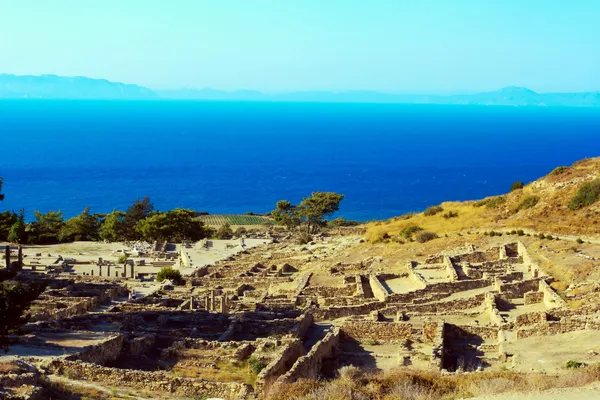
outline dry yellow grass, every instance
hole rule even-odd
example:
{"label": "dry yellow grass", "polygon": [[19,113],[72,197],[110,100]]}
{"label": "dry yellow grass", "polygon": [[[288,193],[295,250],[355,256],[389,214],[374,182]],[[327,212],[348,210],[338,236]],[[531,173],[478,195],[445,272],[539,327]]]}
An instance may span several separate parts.
{"label": "dry yellow grass", "polygon": [[[597,236],[600,222],[600,202],[585,208],[575,211],[568,209],[568,204],[581,185],[598,177],[600,173],[600,158],[581,160],[559,173],[552,173],[526,186],[521,190],[514,191],[503,196],[504,201],[495,208],[489,208],[485,206],[475,207],[475,201],[441,203],[444,211],[432,216],[426,216],[422,213],[407,218],[397,217],[387,221],[374,222],[367,225],[366,239],[372,243],[378,242],[397,235],[404,228],[410,225],[416,225],[441,235],[453,232],[469,230],[514,229],[531,229],[539,232],[556,234]],[[525,198],[534,196],[540,200],[532,207],[517,211],[517,207]],[[449,211],[457,212],[458,216],[454,218],[444,218],[443,214]]]}
{"label": "dry yellow grass", "polygon": [[340,370],[340,378],[330,381],[301,380],[292,384],[276,387],[267,396],[267,400],[344,400],[352,398],[362,398],[388,400],[398,400],[411,399],[418,400],[455,399],[497,394],[507,392],[528,392],[546,390],[555,388],[579,387],[600,380],[600,366],[592,366],[574,370],[567,370],[563,373],[557,374],[531,373],[525,374],[506,371],[475,373],[450,376],[441,375],[437,372],[413,371],[399,369],[388,373],[373,373],[365,372],[353,367],[345,367]]}

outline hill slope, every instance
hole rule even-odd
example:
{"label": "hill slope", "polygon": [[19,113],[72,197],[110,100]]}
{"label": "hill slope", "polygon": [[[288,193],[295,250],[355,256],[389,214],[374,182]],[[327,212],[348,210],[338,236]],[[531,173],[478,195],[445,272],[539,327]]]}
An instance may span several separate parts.
{"label": "hill slope", "polygon": [[151,90],[141,86],[110,81],[102,79],[95,79],[84,77],[65,77],[53,75],[29,76],[21,76],[6,74],[0,74],[0,99],[23,99],[27,98],[40,99],[148,99],[158,98],[156,94]]}
{"label": "hill slope", "polygon": [[[400,231],[408,226],[414,225],[441,235],[448,233],[472,230],[490,230],[523,229],[537,232],[576,236],[584,236],[588,238],[600,238],[600,201],[576,210],[569,209],[569,203],[583,184],[600,177],[600,157],[578,161],[569,167],[559,167],[549,174],[519,189],[502,196],[476,201],[441,203],[443,211],[429,217],[422,213],[410,216],[398,217],[382,222],[375,222],[367,225],[367,239],[372,242],[378,242],[399,235]],[[458,213],[456,217],[447,218],[443,215],[450,211]]]}

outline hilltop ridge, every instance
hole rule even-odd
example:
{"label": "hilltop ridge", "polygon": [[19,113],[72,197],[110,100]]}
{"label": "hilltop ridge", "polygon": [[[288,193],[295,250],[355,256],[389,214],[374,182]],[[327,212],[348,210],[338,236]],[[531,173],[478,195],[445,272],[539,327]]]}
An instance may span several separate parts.
{"label": "hilltop ridge", "polygon": [[199,89],[189,88],[165,90],[155,90],[142,86],[80,76],[70,77],[51,75],[23,75],[0,74],[0,99],[111,99],[134,100],[187,100],[212,101],[312,102],[373,103],[428,104],[453,105],[523,106],[600,107],[600,92],[556,93],[538,93],[527,88],[514,86],[508,86],[498,90],[471,94],[442,95],[385,93],[369,90],[326,91],[294,91],[282,93],[266,93],[254,90],[242,90],[226,91],[207,88]]}

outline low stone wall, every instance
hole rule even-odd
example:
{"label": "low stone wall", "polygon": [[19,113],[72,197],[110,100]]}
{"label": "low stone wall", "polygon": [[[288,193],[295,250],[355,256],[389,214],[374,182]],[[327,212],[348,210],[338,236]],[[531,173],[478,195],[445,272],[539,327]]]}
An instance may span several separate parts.
{"label": "low stone wall", "polygon": [[[443,320],[439,320],[434,323],[429,325],[428,333],[426,334],[425,325],[424,328],[424,336],[431,338],[432,345],[431,349],[430,364],[432,368],[439,370],[443,369],[444,363],[445,349],[444,344],[445,328],[445,324]],[[429,330],[434,327],[436,328],[431,331]]]}
{"label": "low stone wall", "polygon": [[49,364],[49,371],[54,374],[74,379],[91,381],[113,386],[131,387],[151,392],[170,393],[176,396],[189,397],[218,397],[228,399],[237,399],[247,395],[251,390],[248,384],[236,383],[213,382],[200,379],[176,377],[167,372],[159,371],[146,371],[122,369],[104,367],[99,365],[80,361],[72,361],[56,359]]}
{"label": "low stone wall", "polygon": [[385,311],[389,309],[392,310],[397,311],[401,310],[407,313],[429,313],[464,310],[480,307],[483,303],[485,298],[485,292],[474,296],[448,301],[438,301],[421,304],[389,304],[387,308],[382,310],[382,313],[389,314]]}
{"label": "low stone wall", "polygon": [[146,335],[136,337],[126,340],[124,347],[124,351],[129,355],[140,355],[144,354],[154,346],[156,341],[156,335],[152,334],[144,334]]}
{"label": "low stone wall", "polygon": [[486,326],[468,325],[462,325],[446,324],[444,334],[446,339],[468,339],[474,336],[477,336],[483,339],[497,339],[498,337],[499,328],[497,327]]}
{"label": "low stone wall", "polygon": [[528,292],[524,294],[524,304],[527,305],[540,303],[544,301],[545,294],[543,292],[537,291],[531,291],[533,292]]}
{"label": "low stone wall", "polygon": [[490,319],[492,323],[499,326],[503,324],[504,320],[501,315],[497,307],[496,299],[496,295],[492,293],[488,292],[485,295],[485,303],[486,309],[490,316]]}
{"label": "low stone wall", "polygon": [[537,291],[539,287],[539,279],[534,279],[525,281],[509,283],[503,283],[498,277],[495,281],[495,288],[504,298],[509,299],[514,299],[521,298],[528,292]]}
{"label": "low stone wall", "polygon": [[307,286],[309,281],[312,276],[312,272],[308,272],[299,277],[298,280],[295,290],[295,294],[296,296],[300,295],[303,289]]}
{"label": "low stone wall", "polygon": [[358,305],[335,307],[331,307],[328,309],[317,309],[311,310],[316,320],[321,321],[356,315],[363,315],[382,308],[386,305],[384,303],[377,301],[372,302]]}
{"label": "low stone wall", "polygon": [[446,256],[443,257],[443,262],[445,269],[449,276],[450,281],[458,281],[458,275],[452,261],[450,257]]}
{"label": "low stone wall", "polygon": [[403,322],[386,322],[364,321],[349,321],[342,326],[341,331],[345,337],[359,341],[371,340],[382,343],[400,343],[412,338],[412,324]]}
{"label": "low stone wall", "polygon": [[535,312],[533,313],[529,313],[518,315],[515,320],[515,327],[529,326],[541,323],[547,323],[547,314],[544,312]]}
{"label": "low stone wall", "polygon": [[517,338],[521,339],[534,336],[545,336],[558,334],[581,330],[600,330],[600,319],[594,315],[589,316],[585,315],[581,316],[564,317],[559,321],[548,321],[535,324],[517,330]]}
{"label": "low stone wall", "polygon": [[295,340],[285,345],[279,356],[277,357],[259,373],[256,382],[256,392],[263,392],[272,386],[281,375],[287,372],[302,355],[303,351],[302,341],[298,340]]}
{"label": "low stone wall", "polygon": [[303,292],[304,295],[314,295],[319,296],[325,298],[332,298],[349,296],[353,296],[356,292],[356,284],[348,284],[350,285],[339,287],[331,287],[325,286],[309,287],[304,289]]}
{"label": "low stone wall", "polygon": [[330,357],[336,352],[339,346],[340,334],[340,329],[336,327],[333,331],[328,333],[323,339],[317,342],[305,356],[299,358],[294,364],[289,371],[278,379],[277,383],[292,383],[302,378],[307,379],[317,379],[322,365],[323,359]]}
{"label": "low stone wall", "polygon": [[122,333],[117,335],[109,338],[101,343],[85,347],[81,352],[67,357],[66,359],[72,361],[78,360],[89,363],[93,363],[101,365],[109,361],[113,361],[120,357],[124,345],[125,337]]}
{"label": "low stone wall", "polygon": [[389,294],[376,275],[370,273],[369,278],[369,283],[370,285],[375,298],[376,298],[380,301],[385,301],[388,295]]}
{"label": "low stone wall", "polygon": [[567,303],[548,285],[545,280],[539,280],[539,291],[543,293],[543,301],[545,305],[549,308],[567,308]]}
{"label": "low stone wall", "polygon": [[298,338],[303,338],[314,322],[314,318],[312,314],[308,312],[304,314],[298,318],[296,326],[294,326],[293,331],[294,336]]}
{"label": "low stone wall", "polygon": [[409,262],[407,265],[407,269],[408,277],[423,290],[426,286],[427,288],[427,283],[425,279],[418,273],[415,271],[416,263],[414,262]]}

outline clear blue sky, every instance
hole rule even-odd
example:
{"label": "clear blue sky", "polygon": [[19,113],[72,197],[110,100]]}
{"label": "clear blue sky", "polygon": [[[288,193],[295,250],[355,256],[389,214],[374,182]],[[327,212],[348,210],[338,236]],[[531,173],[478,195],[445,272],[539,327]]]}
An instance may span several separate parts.
{"label": "clear blue sky", "polygon": [[144,85],[152,88],[207,87],[222,89],[253,89],[266,91],[370,89],[389,92],[434,93],[470,92],[494,89],[509,85],[525,86],[537,91],[575,91],[600,90],[600,0],[262,0],[0,0],[0,73],[81,75]]}

